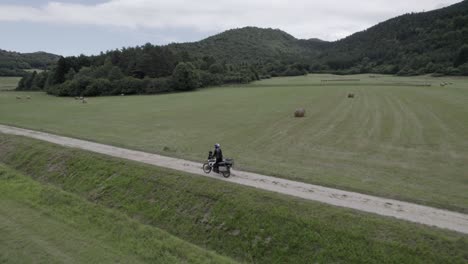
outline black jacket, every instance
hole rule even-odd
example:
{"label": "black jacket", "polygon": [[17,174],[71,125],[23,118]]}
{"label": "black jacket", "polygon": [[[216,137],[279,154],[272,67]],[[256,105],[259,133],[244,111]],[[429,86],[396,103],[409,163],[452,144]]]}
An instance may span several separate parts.
{"label": "black jacket", "polygon": [[216,162],[222,162],[223,160],[223,156],[221,148],[217,148],[219,149],[215,149],[213,153],[213,158],[217,159],[216,160]]}

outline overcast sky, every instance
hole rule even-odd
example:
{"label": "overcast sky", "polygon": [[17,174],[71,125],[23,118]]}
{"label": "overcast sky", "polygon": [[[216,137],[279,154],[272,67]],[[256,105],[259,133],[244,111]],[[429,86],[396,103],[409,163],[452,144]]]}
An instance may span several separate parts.
{"label": "overcast sky", "polygon": [[0,49],[29,52],[41,50],[63,55],[94,54],[107,50],[129,46],[141,45],[148,42],[155,44],[166,44],[172,42],[196,41],[228,29],[249,26],[279,28],[298,38],[318,38],[326,40],[335,40],[365,29],[388,19],[405,13],[427,11],[461,2],[461,0],[244,0],[104,0],[0,0]]}

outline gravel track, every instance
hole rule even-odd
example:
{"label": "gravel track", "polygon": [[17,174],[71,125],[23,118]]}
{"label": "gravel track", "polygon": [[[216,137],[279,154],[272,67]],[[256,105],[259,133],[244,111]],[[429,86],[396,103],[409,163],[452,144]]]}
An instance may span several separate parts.
{"label": "gravel track", "polygon": [[328,204],[400,219],[422,224],[456,231],[461,233],[468,234],[468,215],[464,214],[406,202],[346,191],[299,182],[253,173],[233,170],[230,178],[226,179],[216,174],[205,174],[201,168],[203,164],[139,151],[132,150],[61,136],[8,126],[0,125],[0,133],[24,136],[49,142],[63,146],[81,149],[111,156],[190,173],[265,190]]}

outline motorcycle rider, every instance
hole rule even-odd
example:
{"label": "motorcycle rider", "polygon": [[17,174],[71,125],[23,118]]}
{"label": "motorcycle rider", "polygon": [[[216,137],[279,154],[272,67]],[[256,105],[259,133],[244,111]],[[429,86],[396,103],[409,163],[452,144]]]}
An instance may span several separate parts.
{"label": "motorcycle rider", "polygon": [[215,172],[219,173],[219,163],[223,162],[223,156],[222,151],[220,147],[220,143],[219,145],[218,143],[214,145],[215,148],[213,152],[213,158],[217,159],[216,160],[215,163],[213,167]]}

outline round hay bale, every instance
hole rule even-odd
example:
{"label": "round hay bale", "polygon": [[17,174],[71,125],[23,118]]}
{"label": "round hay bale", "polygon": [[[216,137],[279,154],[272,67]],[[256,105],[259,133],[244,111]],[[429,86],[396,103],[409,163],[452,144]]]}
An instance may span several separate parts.
{"label": "round hay bale", "polygon": [[294,117],[298,118],[302,118],[305,117],[306,112],[305,109],[301,108],[299,109],[297,109],[294,113]]}

